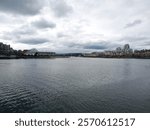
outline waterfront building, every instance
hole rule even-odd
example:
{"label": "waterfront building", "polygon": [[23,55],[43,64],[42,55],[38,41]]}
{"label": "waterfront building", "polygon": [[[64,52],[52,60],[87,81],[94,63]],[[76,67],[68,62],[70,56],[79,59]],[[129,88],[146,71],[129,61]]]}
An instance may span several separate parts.
{"label": "waterfront building", "polygon": [[131,49],[129,44],[125,44],[123,48],[123,53],[125,54],[129,54],[133,53],[133,50]]}
{"label": "waterfront building", "polygon": [[117,47],[116,50],[117,53],[121,53],[122,51],[121,47]]}
{"label": "waterfront building", "polygon": [[130,45],[129,44],[125,44],[123,48],[124,51],[128,51],[130,49]]}
{"label": "waterfront building", "polygon": [[113,56],[114,55],[114,51],[105,51],[104,55],[105,54],[107,56]]}
{"label": "waterfront building", "polygon": [[40,52],[36,49],[32,49],[30,50],[24,50],[23,53],[24,51],[24,55],[29,56],[54,56],[55,54],[55,52]]}
{"label": "waterfront building", "polygon": [[9,55],[14,52],[13,51],[13,49],[9,46],[11,45],[2,44],[4,43],[0,42],[0,55]]}
{"label": "waterfront building", "polygon": [[104,56],[109,57],[128,57],[132,56],[133,52],[133,50],[131,49],[129,44],[126,44],[122,47],[124,48],[118,47],[114,50],[110,51],[111,50],[108,50],[104,52]]}
{"label": "waterfront building", "polygon": [[36,52],[35,55],[38,56],[54,56],[55,54],[55,52]]}
{"label": "waterfront building", "polygon": [[144,49],[142,50],[135,50],[134,53],[134,57],[141,58],[145,57],[146,58],[150,58],[150,50]]}
{"label": "waterfront building", "polygon": [[30,50],[26,50],[24,54],[24,55],[29,56],[33,56],[39,51],[36,49],[32,49]]}

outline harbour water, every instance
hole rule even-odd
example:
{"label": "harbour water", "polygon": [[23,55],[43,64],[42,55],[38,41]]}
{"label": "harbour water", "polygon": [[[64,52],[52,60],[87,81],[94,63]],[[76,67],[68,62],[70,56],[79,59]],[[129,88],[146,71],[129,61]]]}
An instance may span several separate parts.
{"label": "harbour water", "polygon": [[150,59],[116,59],[94,58],[57,58],[55,59],[28,59],[0,60],[0,112],[52,112],[50,113],[57,112],[109,112],[150,112]]}

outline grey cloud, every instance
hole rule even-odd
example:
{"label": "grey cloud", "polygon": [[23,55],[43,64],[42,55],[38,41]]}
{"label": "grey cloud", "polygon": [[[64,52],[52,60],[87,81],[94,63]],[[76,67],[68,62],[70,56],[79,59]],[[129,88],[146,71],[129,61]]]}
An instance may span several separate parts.
{"label": "grey cloud", "polygon": [[142,44],[139,45],[143,46],[150,46],[150,39],[146,41]]}
{"label": "grey cloud", "polygon": [[145,42],[147,43],[144,45],[149,46],[150,46],[150,41],[147,41],[149,42]]}
{"label": "grey cloud", "polygon": [[150,37],[142,36],[137,36],[139,37],[135,36],[130,37],[132,36],[127,36],[125,37],[124,37],[118,40],[118,41],[122,41],[133,42],[144,41],[150,39]]}
{"label": "grey cloud", "polygon": [[82,44],[73,42],[68,42],[70,43],[65,43],[64,46],[66,46],[70,48],[82,48],[83,45]]}
{"label": "grey cloud", "polygon": [[126,24],[125,28],[129,28],[133,27],[142,23],[142,20],[138,20],[140,19],[136,20],[130,23]]}
{"label": "grey cloud", "polygon": [[26,35],[35,34],[36,32],[33,28],[28,26],[29,25],[24,25],[20,27],[19,28],[12,31],[12,34],[15,35]]}
{"label": "grey cloud", "polygon": [[69,5],[67,4],[65,0],[50,0],[50,6],[54,12],[56,16],[61,17],[67,16],[67,15],[73,11],[73,8]]}
{"label": "grey cloud", "polygon": [[119,46],[115,44],[110,42],[104,41],[98,41],[96,42],[87,42],[83,44],[79,43],[75,43],[73,42],[66,44],[67,47],[72,48],[86,49],[93,50],[104,50],[112,48]]}
{"label": "grey cloud", "polygon": [[57,37],[60,38],[69,37],[69,35],[62,33],[57,33]]}
{"label": "grey cloud", "polygon": [[111,49],[117,46],[118,46],[118,45],[112,42],[106,41],[99,41],[95,42],[91,42],[87,43],[83,46],[83,49],[90,49],[93,50],[91,49],[96,50],[102,50]]}
{"label": "grey cloud", "polygon": [[56,24],[52,22],[48,21],[44,19],[40,19],[40,20],[32,22],[31,25],[32,25],[38,28],[55,28],[56,26]]}
{"label": "grey cloud", "polygon": [[35,32],[35,30],[31,29],[22,29],[18,30],[14,30],[12,33],[14,34],[21,35],[28,35],[36,33]]}
{"label": "grey cloud", "polygon": [[7,31],[3,32],[2,38],[6,40],[17,39],[23,36],[24,38],[24,36],[28,36],[31,35],[36,34],[36,30],[33,28],[27,25],[23,25],[17,28],[15,28],[11,31]]}
{"label": "grey cloud", "polygon": [[42,7],[42,2],[39,0],[34,1],[36,0],[0,0],[0,11],[12,13],[18,14],[29,15],[33,15],[38,14],[40,10]]}
{"label": "grey cloud", "polygon": [[88,45],[84,46],[84,49],[90,49],[103,50],[109,48],[107,46],[103,45]]}
{"label": "grey cloud", "polygon": [[35,45],[39,44],[43,44],[47,42],[49,42],[49,40],[45,38],[38,38],[34,37],[36,38],[27,38],[21,39],[16,42],[18,42],[26,44]]}
{"label": "grey cloud", "polygon": [[13,38],[9,35],[6,35],[2,34],[1,36],[0,34],[0,39],[7,40],[11,40]]}

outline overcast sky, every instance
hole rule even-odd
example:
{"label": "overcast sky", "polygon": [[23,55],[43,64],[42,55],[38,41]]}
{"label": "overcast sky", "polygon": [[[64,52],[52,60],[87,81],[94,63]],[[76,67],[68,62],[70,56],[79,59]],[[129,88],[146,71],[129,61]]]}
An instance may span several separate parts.
{"label": "overcast sky", "polygon": [[110,50],[120,46],[122,47],[124,44],[129,43],[133,49],[141,49],[145,48],[150,49],[150,0],[0,0],[0,41],[11,45],[15,49],[27,49],[36,48],[39,50],[51,51],[60,52],[92,52],[97,51]]}

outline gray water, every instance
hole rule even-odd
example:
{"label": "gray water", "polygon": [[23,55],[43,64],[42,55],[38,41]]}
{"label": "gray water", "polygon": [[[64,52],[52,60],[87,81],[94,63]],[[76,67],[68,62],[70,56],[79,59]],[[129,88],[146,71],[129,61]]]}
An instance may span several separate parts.
{"label": "gray water", "polygon": [[112,59],[90,58],[59,58],[57,59],[31,59],[9,60],[0,60],[0,112],[150,112],[150,59]]}

